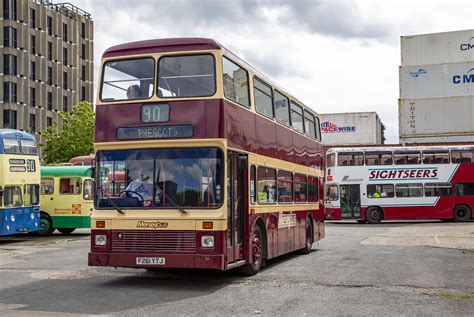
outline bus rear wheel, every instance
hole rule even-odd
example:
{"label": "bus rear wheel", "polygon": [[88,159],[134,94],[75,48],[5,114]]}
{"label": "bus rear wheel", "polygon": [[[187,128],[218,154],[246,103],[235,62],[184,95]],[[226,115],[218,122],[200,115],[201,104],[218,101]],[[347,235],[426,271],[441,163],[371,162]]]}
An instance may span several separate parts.
{"label": "bus rear wheel", "polygon": [[262,266],[263,261],[263,257],[264,243],[262,237],[262,232],[259,226],[255,226],[252,234],[251,241],[251,246],[250,263],[244,265],[239,268],[239,272],[244,275],[249,276],[255,275],[259,271]]}
{"label": "bus rear wheel", "polygon": [[460,206],[456,206],[454,210],[453,219],[454,221],[459,222],[465,222],[471,219],[471,210],[466,206],[462,205]]}
{"label": "bus rear wheel", "polygon": [[51,217],[48,215],[44,213],[41,213],[40,216],[40,229],[38,232],[39,235],[45,236],[49,236],[54,232],[55,228],[53,227],[53,223]]}
{"label": "bus rear wheel", "polygon": [[308,254],[310,253],[312,249],[313,239],[313,232],[310,219],[307,219],[306,221],[305,232],[305,247],[299,250],[301,254]]}
{"label": "bus rear wheel", "polygon": [[76,228],[58,228],[56,229],[64,235],[68,235],[72,233],[74,231],[75,231]]}
{"label": "bus rear wheel", "polygon": [[369,207],[366,211],[366,219],[369,224],[376,224],[380,223],[383,217],[383,215],[381,209],[376,207]]}

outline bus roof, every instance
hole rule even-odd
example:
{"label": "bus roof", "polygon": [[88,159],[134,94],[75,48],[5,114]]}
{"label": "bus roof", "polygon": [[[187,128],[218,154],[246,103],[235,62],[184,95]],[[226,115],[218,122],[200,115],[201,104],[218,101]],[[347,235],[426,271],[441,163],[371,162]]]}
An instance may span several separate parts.
{"label": "bus roof", "polygon": [[109,48],[104,52],[103,57],[111,57],[134,54],[140,54],[177,51],[186,50],[185,51],[223,49],[222,45],[213,39],[205,38],[169,38],[165,39],[158,39],[139,41],[126,43],[114,46]]}
{"label": "bus roof", "polygon": [[431,146],[388,146],[366,147],[352,147],[348,148],[338,147],[328,149],[327,154],[343,152],[360,152],[364,151],[371,152],[396,151],[406,151],[435,150],[470,150],[474,149],[474,145],[435,145]]}
{"label": "bus roof", "polygon": [[67,176],[86,177],[91,177],[92,169],[90,166],[41,166],[41,175],[42,177],[46,176],[53,177]]}
{"label": "bus roof", "polygon": [[0,129],[0,139],[7,138],[23,139],[35,141],[35,138],[30,134],[19,130],[11,129]]}

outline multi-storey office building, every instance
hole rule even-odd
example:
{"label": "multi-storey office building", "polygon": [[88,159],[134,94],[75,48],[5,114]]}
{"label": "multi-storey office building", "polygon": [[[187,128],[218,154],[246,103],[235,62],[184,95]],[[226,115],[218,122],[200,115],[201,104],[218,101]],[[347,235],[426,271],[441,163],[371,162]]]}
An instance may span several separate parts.
{"label": "multi-storey office building", "polygon": [[35,135],[38,142],[43,142],[40,133],[57,120],[59,112],[70,112],[75,104],[81,101],[93,102],[93,23],[90,14],[69,3],[54,4],[49,0],[0,0],[0,25],[2,29],[0,43],[0,100],[1,104],[0,121],[1,126],[27,131]]}

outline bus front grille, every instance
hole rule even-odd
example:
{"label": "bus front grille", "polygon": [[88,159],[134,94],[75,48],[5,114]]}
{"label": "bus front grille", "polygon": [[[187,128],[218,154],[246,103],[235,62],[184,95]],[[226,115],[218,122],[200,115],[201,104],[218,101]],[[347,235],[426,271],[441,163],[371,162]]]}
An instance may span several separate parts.
{"label": "bus front grille", "polygon": [[161,253],[195,253],[196,249],[196,233],[193,231],[162,231],[140,230],[112,230],[111,249],[112,252],[130,253],[142,252]]}

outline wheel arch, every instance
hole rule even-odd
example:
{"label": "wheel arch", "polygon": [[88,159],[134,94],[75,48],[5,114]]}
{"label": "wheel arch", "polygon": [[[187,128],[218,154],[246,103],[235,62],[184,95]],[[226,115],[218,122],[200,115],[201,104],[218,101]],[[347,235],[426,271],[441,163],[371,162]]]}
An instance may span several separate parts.
{"label": "wheel arch", "polygon": [[[263,249],[263,257],[264,259],[268,259],[268,253],[267,232],[265,224],[265,221],[260,217],[259,217],[255,220],[254,225],[254,227],[259,227],[261,231],[262,235],[263,242],[265,247]],[[252,227],[252,231],[253,233],[253,229]]]}

